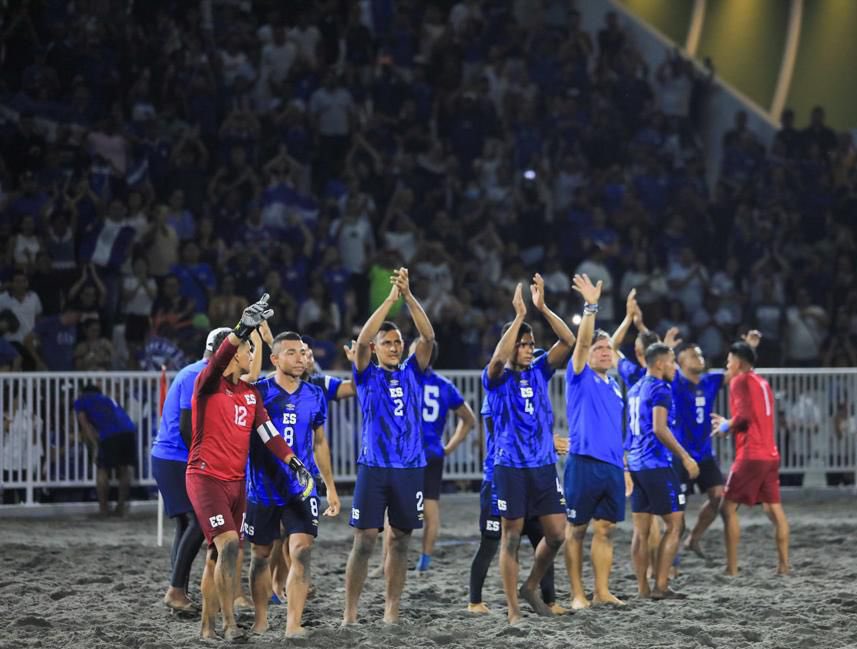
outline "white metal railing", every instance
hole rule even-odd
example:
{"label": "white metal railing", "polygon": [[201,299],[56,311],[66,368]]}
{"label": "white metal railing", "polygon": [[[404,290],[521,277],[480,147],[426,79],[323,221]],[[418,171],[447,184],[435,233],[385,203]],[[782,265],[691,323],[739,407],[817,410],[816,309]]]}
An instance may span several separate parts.
{"label": "white metal railing", "polygon": [[[35,502],[35,490],[42,488],[94,487],[94,467],[74,416],[73,403],[85,383],[97,381],[104,393],[117,401],[137,424],[137,455],[134,485],[154,486],[150,462],[150,448],[159,424],[159,374],[155,372],[116,372],[100,374],[84,373],[0,373],[0,412],[4,413],[0,445],[0,488],[23,490],[27,504]],[[822,475],[826,472],[851,473],[857,471],[857,368],[841,369],[759,369],[770,382],[777,400],[777,436],[782,459],[781,473]],[[334,473],[338,481],[353,482],[356,476],[355,460],[359,444],[360,413],[355,399],[331,404],[327,429],[331,447]],[[445,477],[450,480],[480,480],[484,447],[480,428],[446,460]],[[480,371],[450,371],[442,373],[454,382],[478,416],[483,394]],[[564,396],[564,373],[558,372],[550,384],[556,431],[563,435],[567,429]],[[716,440],[716,451],[725,470],[731,462],[733,449],[730,440]],[[718,412],[727,412],[725,388],[718,399]]]}

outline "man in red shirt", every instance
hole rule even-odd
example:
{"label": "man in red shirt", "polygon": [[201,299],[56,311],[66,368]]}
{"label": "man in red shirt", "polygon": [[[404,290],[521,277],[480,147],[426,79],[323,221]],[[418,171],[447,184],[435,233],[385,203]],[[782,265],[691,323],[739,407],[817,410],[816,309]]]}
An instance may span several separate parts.
{"label": "man in red shirt", "polygon": [[789,525],[781,503],[779,477],[780,456],[775,441],[774,427],[775,405],[773,392],[766,380],[753,371],[756,358],[754,349],[745,342],[736,342],[731,347],[728,355],[725,379],[729,386],[729,404],[732,417],[728,419],[712,413],[713,435],[735,434],[735,459],[726,482],[721,510],[725,523],[725,535],[727,562],[726,575],[738,575],[737,551],[740,535],[737,511],[740,504],[751,506],[763,503],[768,516],[775,527],[778,558],[777,574],[787,574],[789,570],[788,550],[789,542]]}
{"label": "man in red shirt", "polygon": [[234,613],[235,587],[240,538],[245,510],[245,473],[251,436],[254,429],[271,452],[295,471],[305,498],[314,490],[313,478],[273,426],[256,387],[239,380],[250,368],[254,350],[248,339],[253,331],[274,313],[268,306],[266,293],[260,301],[245,309],[240,322],[233,331],[224,331],[214,339],[215,354],[196,379],[192,403],[193,434],[186,472],[186,484],[189,498],[209,546],[201,584],[203,602],[201,632],[202,638],[215,638],[215,618],[218,607],[223,612],[225,640],[236,640],[240,635]]}

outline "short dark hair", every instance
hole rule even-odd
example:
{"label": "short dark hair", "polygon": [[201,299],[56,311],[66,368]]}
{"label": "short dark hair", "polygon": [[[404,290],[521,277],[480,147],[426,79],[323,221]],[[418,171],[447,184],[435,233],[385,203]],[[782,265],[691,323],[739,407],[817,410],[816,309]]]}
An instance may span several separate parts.
{"label": "short dark hair", "polygon": [[656,343],[661,342],[660,338],[656,332],[652,330],[648,330],[643,332],[638,333],[636,339],[639,340],[644,350],[648,349],[648,347]]}
{"label": "short dark hair", "polygon": [[669,346],[660,342],[656,342],[646,348],[645,357],[646,365],[650,367],[655,364],[660,357],[668,354],[672,351]]}
{"label": "short dark hair", "polygon": [[747,343],[743,341],[737,341],[732,344],[729,349],[729,353],[739,358],[747,363],[752,367],[755,367],[757,356],[755,350]]}
{"label": "short dark hair", "polygon": [[215,353],[223,343],[223,342],[232,331],[230,330],[223,330],[215,335],[212,342],[212,348]]}
{"label": "short dark hair", "polygon": [[98,386],[93,383],[86,383],[80,391],[84,394],[101,394],[101,390]]}
{"label": "short dark hair", "polygon": [[684,341],[677,345],[674,349],[675,354],[677,359],[680,355],[680,354],[689,349],[699,347],[698,343],[692,342],[684,342]]}
{"label": "short dark hair", "polygon": [[[518,331],[515,342],[519,342],[523,337],[524,335],[528,334],[533,335],[533,331],[531,325],[526,322],[522,322]],[[501,336],[505,334],[512,326],[514,322],[508,322],[503,325]]]}
{"label": "short dark hair", "polygon": [[380,326],[376,335],[377,336],[386,333],[390,331],[397,331],[401,334],[401,330],[398,325],[391,321],[384,321]]}
{"label": "short dark hair", "polygon": [[291,331],[280,332],[272,341],[271,346],[272,353],[276,349],[279,343],[286,341],[290,341],[307,342],[298,333]]}
{"label": "short dark hair", "polygon": [[594,345],[598,340],[605,339],[612,341],[612,337],[610,333],[603,329],[598,329],[594,330],[591,345]]}

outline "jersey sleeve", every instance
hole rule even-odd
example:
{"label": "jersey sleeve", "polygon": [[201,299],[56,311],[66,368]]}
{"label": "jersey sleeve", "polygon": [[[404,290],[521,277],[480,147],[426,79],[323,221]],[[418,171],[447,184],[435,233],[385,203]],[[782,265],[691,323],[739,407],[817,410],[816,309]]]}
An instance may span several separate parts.
{"label": "jersey sleeve", "polygon": [[444,399],[449,410],[455,410],[464,404],[464,400],[463,396],[456,386],[450,381],[444,383],[445,388],[444,391]]}
{"label": "jersey sleeve", "polygon": [[732,429],[737,432],[742,432],[748,428],[751,419],[752,411],[752,398],[750,392],[749,382],[745,375],[740,375],[734,378],[730,385],[730,404],[732,423]]}
{"label": "jersey sleeve", "polygon": [[237,352],[238,346],[232,344],[227,337],[226,337],[210,359],[208,364],[200,373],[196,380],[195,389],[195,394],[204,394],[213,392],[217,388],[221,375]]}
{"label": "jersey sleeve", "polygon": [[505,368],[499,378],[493,381],[489,378],[488,371],[488,365],[483,369],[482,376],[482,384],[484,389],[488,391],[494,391],[509,379],[510,371]]}
{"label": "jersey sleeve", "polygon": [[412,372],[419,380],[423,380],[427,374],[428,368],[424,369],[420,367],[416,354],[411,354],[406,360],[404,365],[406,370]]}
{"label": "jersey sleeve", "polygon": [[619,359],[617,369],[619,374],[625,384],[629,387],[638,381],[638,374],[641,368],[634,362],[623,357]]}
{"label": "jersey sleeve", "polygon": [[539,371],[544,377],[546,381],[551,379],[555,372],[555,368],[552,367],[549,361],[549,355],[546,353],[537,358],[532,365],[533,369]]}
{"label": "jersey sleeve", "polygon": [[190,410],[192,407],[192,401],[193,397],[195,376],[190,372],[186,372],[183,376],[179,377],[179,383],[177,387],[179,391],[179,409]]}
{"label": "jersey sleeve", "polygon": [[709,371],[703,379],[706,396],[711,400],[713,400],[722,387],[724,381],[725,375],[723,371]]}
{"label": "jersey sleeve", "polygon": [[79,398],[74,401],[73,408],[75,412],[85,412],[86,410],[84,400],[81,398]]}
{"label": "jersey sleeve", "polygon": [[318,395],[318,407],[313,416],[312,425],[313,430],[326,424],[328,409],[326,396],[322,390],[319,390]]}
{"label": "jersey sleeve", "polygon": [[652,391],[651,397],[652,403],[652,408],[657,407],[663,407],[669,412],[672,406],[672,391],[669,385],[665,381],[656,386]]}

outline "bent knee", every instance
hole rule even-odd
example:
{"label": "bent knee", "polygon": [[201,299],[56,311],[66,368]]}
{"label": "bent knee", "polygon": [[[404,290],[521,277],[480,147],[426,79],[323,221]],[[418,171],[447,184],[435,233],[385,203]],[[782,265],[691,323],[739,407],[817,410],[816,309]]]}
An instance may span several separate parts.
{"label": "bent knee", "polygon": [[266,559],[271,556],[272,549],[272,545],[259,545],[251,544],[251,551],[253,559]]}
{"label": "bent knee", "polygon": [[594,534],[597,536],[608,539],[612,537],[616,527],[616,523],[604,520],[597,520],[594,525]]}
{"label": "bent knee", "polygon": [[504,532],[502,538],[502,550],[509,553],[517,553],[521,540],[521,534],[517,532]]}

